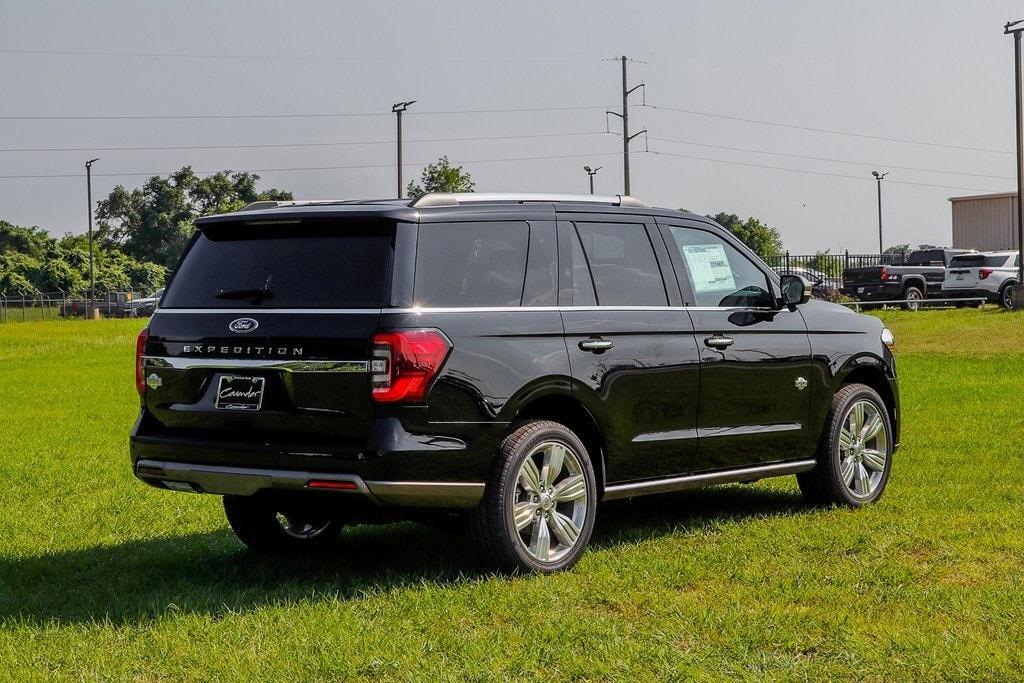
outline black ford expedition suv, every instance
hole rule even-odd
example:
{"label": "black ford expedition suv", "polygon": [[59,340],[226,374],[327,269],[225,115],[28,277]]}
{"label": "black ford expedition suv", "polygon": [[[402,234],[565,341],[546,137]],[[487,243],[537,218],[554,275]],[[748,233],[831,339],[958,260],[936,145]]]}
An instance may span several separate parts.
{"label": "black ford expedition suv", "polygon": [[899,400],[890,334],[877,319],[809,298],[810,285],[798,276],[778,276],[725,230],[700,216],[647,207],[631,197],[427,194],[415,200],[263,204],[202,220],[137,348],[137,386],[142,408],[129,440],[135,475],[158,488],[222,495],[228,521],[241,540],[255,550],[281,551],[324,546],[347,524],[440,515],[462,516],[469,536],[487,563],[510,571],[557,571],[573,565],[589,541],[600,501],[792,474],[811,501],[857,506],[877,500],[885,488],[899,436]]}

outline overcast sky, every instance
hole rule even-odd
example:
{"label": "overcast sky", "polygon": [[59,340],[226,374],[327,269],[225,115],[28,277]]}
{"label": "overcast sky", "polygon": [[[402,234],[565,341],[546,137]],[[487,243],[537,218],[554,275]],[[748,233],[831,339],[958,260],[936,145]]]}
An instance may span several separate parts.
{"label": "overcast sky", "polygon": [[[631,84],[645,81],[647,105],[631,108],[631,129],[648,128],[650,152],[640,136],[634,141],[632,193],[652,205],[756,216],[778,228],[792,251],[878,249],[874,169],[892,170],[882,189],[886,243],[951,242],[949,196],[1014,189],[1012,40],[1001,32],[1005,21],[1024,17],[1021,0],[848,2],[798,1],[777,2],[721,1],[532,3],[524,2],[209,2],[0,0],[0,151],[0,218],[61,233],[85,231],[86,206],[83,161],[95,155],[94,198],[104,197],[117,184],[136,187],[148,173],[167,172],[188,164],[201,171],[262,169],[263,184],[293,191],[297,199],[378,197],[395,195],[393,101],[417,99],[405,121],[407,179],[442,153],[471,170],[479,191],[587,191],[585,164],[604,167],[595,178],[598,193],[622,192],[621,139],[606,131],[604,109],[621,103],[619,64],[606,59],[624,53],[642,62],[630,65]],[[199,115],[368,114],[375,116],[209,119]],[[231,149],[109,150],[118,147],[207,147],[217,145],[282,145]],[[190,118],[78,119],[72,117],[145,115]],[[82,148],[77,151],[5,151],[41,148]],[[12,176],[71,174],[69,178],[16,178]],[[340,145],[307,144],[376,141],[382,144]],[[414,141],[500,136],[507,139]]]}

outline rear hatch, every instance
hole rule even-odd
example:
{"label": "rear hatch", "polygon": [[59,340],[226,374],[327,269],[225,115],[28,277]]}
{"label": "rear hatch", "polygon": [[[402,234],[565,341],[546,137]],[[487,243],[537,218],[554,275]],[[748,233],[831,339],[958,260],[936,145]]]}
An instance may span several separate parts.
{"label": "rear hatch", "polygon": [[257,225],[240,222],[215,224],[202,228],[184,257],[150,325],[143,370],[146,387],[143,399],[153,430],[177,437],[283,446],[296,453],[327,454],[358,450],[368,436],[374,413],[368,373],[372,340],[383,304],[388,300],[394,229],[392,222],[336,218],[318,218]]}
{"label": "rear hatch", "polygon": [[957,256],[952,259],[945,273],[943,288],[947,290],[966,289],[976,289],[980,287],[983,280],[987,279],[995,270],[1005,267],[1009,259],[1008,255],[988,255],[975,253]]}

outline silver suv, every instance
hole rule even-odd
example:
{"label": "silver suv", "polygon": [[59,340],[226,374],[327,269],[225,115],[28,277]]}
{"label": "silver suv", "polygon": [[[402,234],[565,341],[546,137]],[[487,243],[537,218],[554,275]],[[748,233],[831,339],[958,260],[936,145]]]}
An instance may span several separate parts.
{"label": "silver suv", "polygon": [[1012,306],[1012,285],[1016,284],[1019,265],[1019,259],[1016,251],[990,252],[965,254],[954,257],[945,271],[945,278],[942,286],[943,296],[951,298],[978,298],[983,297],[990,301],[998,303],[1008,309]]}

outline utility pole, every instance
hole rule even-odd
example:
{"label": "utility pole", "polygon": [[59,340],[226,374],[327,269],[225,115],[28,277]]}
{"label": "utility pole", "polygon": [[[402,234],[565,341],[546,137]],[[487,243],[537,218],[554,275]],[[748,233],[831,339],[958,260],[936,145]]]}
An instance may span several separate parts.
{"label": "utility pole", "polygon": [[85,166],[87,174],[88,227],[89,259],[89,271],[90,277],[89,300],[87,303],[87,314],[91,319],[95,296],[95,290],[93,246],[93,205],[91,191],[91,166],[100,158],[94,158],[86,162]]}
{"label": "utility pole", "polygon": [[592,168],[589,166],[585,166],[583,167],[589,178],[589,182],[590,194],[593,195],[594,193],[594,177],[603,167]]}
{"label": "utility pole", "polygon": [[629,134],[628,110],[628,96],[639,89],[643,89],[645,95],[645,84],[641,83],[631,88],[628,87],[627,72],[627,56],[620,57],[622,78],[622,112],[606,111],[606,115],[618,116],[622,120],[623,130],[623,157],[624,195],[630,195],[630,171],[629,144],[632,139],[642,134],[646,136],[646,128],[632,135]]}
{"label": "utility pole", "polygon": [[1022,83],[1022,50],[1021,43],[1024,30],[1024,19],[1008,23],[1004,26],[1004,34],[1012,34],[1014,38],[1016,142],[1017,180],[1017,214],[1018,264],[1018,285],[1014,288],[1013,307],[1018,310],[1024,307],[1024,257],[1024,105],[1021,100],[1024,95],[1024,83]]}
{"label": "utility pole", "polygon": [[875,177],[877,186],[878,208],[878,221],[879,243],[879,254],[884,253],[882,227],[882,206],[881,181],[891,172],[880,173],[874,170],[871,174]]}
{"label": "utility pole", "polygon": [[409,107],[417,101],[414,100],[395,103],[392,108],[392,112],[396,114],[397,132],[397,197],[402,199],[403,193],[403,188],[402,167],[403,163],[402,156],[402,115]]}

